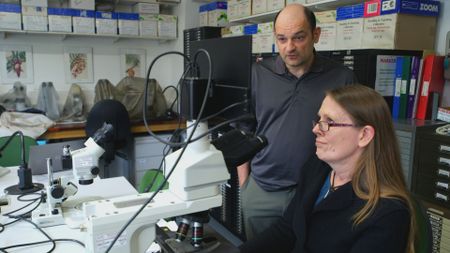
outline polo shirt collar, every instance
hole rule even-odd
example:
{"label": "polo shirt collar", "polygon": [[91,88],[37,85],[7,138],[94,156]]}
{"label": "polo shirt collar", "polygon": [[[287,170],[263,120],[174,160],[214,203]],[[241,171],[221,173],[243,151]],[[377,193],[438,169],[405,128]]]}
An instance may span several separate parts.
{"label": "polo shirt collar", "polygon": [[[314,60],[309,71],[310,72],[321,72],[324,70],[325,60],[324,58],[319,55],[315,52],[314,53]],[[278,55],[275,61],[275,67],[274,72],[279,75],[292,75],[288,70],[285,64],[280,55]]]}

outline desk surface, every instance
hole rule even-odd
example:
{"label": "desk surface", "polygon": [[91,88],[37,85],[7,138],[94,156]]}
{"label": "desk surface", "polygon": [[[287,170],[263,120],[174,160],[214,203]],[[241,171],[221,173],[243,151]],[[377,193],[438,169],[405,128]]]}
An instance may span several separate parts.
{"label": "desk surface", "polygon": [[[38,139],[54,140],[61,139],[69,139],[84,138],[86,137],[85,128],[85,123],[67,123],[62,124],[60,123],[50,128],[42,135]],[[170,121],[155,121],[149,123],[150,129],[155,132],[171,131],[175,130],[179,127],[178,120],[172,120]],[[138,123],[131,125],[131,132],[134,134],[147,133],[147,130],[143,122]],[[185,126],[185,122],[182,120],[181,128]]]}
{"label": "desk surface", "polygon": [[[69,199],[65,202],[71,205],[75,205],[85,199],[93,196],[106,198],[134,194],[137,192],[126,179],[122,177],[99,179],[96,178],[94,184],[85,186],[78,187],[78,192],[73,199]],[[0,232],[0,247],[4,247],[18,244],[42,241],[48,240],[46,237],[29,223],[22,221],[6,226],[3,232]],[[74,239],[85,243],[86,232],[79,229],[72,229],[65,225],[44,228],[44,230],[52,239]],[[5,188],[18,183],[17,168],[10,167],[10,172],[0,178],[0,190],[2,194]],[[67,242],[57,242],[54,252],[75,253],[84,252],[84,248],[77,243]],[[36,245],[30,250],[31,246],[6,250],[9,252],[46,252],[51,249],[51,243]],[[2,206],[1,214],[22,207],[29,202],[21,202],[17,200],[17,196],[12,195],[8,197],[10,202],[8,206]],[[46,174],[41,176],[33,176],[33,182],[45,183],[47,181]],[[0,222],[3,225],[11,220],[1,215]],[[57,176],[68,173],[67,171],[61,173],[58,172],[53,175]],[[113,188],[109,187],[112,185],[116,186]]]}

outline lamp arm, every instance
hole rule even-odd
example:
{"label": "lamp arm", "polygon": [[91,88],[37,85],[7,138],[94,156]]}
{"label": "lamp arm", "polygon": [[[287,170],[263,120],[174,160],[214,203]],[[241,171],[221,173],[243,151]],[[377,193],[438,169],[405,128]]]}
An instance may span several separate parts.
{"label": "lamp arm", "polygon": [[27,167],[25,156],[25,145],[23,133],[21,131],[18,131],[14,132],[0,148],[0,156],[3,151],[9,144],[16,135],[20,135],[21,141],[21,146],[22,146],[21,150],[22,166]]}

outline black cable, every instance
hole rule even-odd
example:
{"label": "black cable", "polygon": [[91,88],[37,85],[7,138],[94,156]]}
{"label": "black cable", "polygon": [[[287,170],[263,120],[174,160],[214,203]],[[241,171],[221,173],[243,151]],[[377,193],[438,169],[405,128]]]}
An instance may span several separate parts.
{"label": "black cable", "polygon": [[170,85],[166,87],[162,90],[163,95],[167,89],[170,88],[171,88],[175,91],[176,95],[176,96],[174,100],[171,104],[169,108],[170,108],[171,111],[173,111],[173,107],[178,100],[179,99],[179,95],[178,90],[175,86],[171,85]]}
{"label": "black cable", "polygon": [[17,199],[20,201],[29,201],[31,202],[19,208],[4,214],[2,215],[4,216],[8,216],[19,211],[24,209],[29,206],[35,203],[39,200],[39,203],[34,207],[30,210],[22,214],[19,215],[22,216],[26,214],[28,214],[35,210],[42,202],[43,193],[41,193],[41,197],[39,198],[34,199],[30,200],[22,200],[18,198],[21,197],[28,195],[32,195],[30,194],[26,194],[20,195]]}
{"label": "black cable", "polygon": [[[41,228],[38,225],[31,221],[26,219],[21,216],[16,216],[8,215],[9,218],[18,219],[19,219],[22,221],[23,221],[27,222],[31,224],[37,229],[46,237],[47,237],[52,244],[52,248],[46,253],[49,253],[53,251],[55,249],[56,245],[55,241]],[[0,248],[1,251],[3,252],[7,252],[6,250],[8,249],[20,247],[23,247],[22,243],[17,245],[13,245],[5,247]],[[30,245],[36,244],[40,244],[38,242],[36,243],[31,243]],[[24,245],[27,246],[29,245]]]}
{"label": "black cable", "polygon": [[[111,250],[113,246],[120,236],[131,223],[142,211],[154,198],[164,186],[167,182],[174,170],[184,153],[188,145],[184,145],[181,150],[180,153],[167,176],[163,181],[155,192],[151,196],[125,224],[110,244],[105,253],[107,253]],[[209,69],[208,80],[205,94],[197,119],[194,123],[194,128],[188,137],[187,142],[190,142],[200,122],[203,113],[206,106],[207,99],[211,85],[212,68],[210,54],[205,50],[200,48],[199,52],[200,51],[206,54],[209,64]],[[151,70],[152,65],[154,64],[155,60],[169,53],[165,53],[157,57],[152,63],[149,68],[147,75],[147,80]],[[147,85],[146,88],[145,99],[147,96]],[[177,53],[182,55],[187,58],[185,55],[177,52]],[[144,120],[147,128],[146,120],[145,117]],[[145,107],[146,102],[144,102],[144,109]],[[144,112],[144,117],[146,113]]]}

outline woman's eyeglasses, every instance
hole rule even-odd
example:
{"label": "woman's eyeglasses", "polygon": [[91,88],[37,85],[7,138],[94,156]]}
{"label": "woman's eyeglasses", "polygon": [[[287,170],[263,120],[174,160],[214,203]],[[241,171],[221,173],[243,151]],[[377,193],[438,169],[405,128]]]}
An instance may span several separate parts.
{"label": "woman's eyeglasses", "polygon": [[326,121],[314,120],[312,121],[312,125],[313,129],[316,125],[318,125],[320,130],[324,132],[330,131],[329,130],[329,128],[332,127],[356,127],[358,126],[354,124],[344,123],[338,123],[331,121]]}

